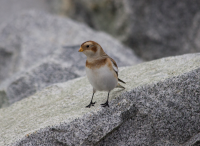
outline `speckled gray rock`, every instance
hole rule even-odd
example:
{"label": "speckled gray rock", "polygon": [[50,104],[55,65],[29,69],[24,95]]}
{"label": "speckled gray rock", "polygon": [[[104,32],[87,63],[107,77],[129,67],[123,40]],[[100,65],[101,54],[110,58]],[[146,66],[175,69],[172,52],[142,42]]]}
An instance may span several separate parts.
{"label": "speckled gray rock", "polygon": [[199,39],[200,33],[199,27],[200,29],[200,1],[198,0],[130,0],[61,0],[63,4],[60,8],[66,15],[76,20],[87,23],[92,27],[98,30],[103,30],[111,34],[128,45],[143,59],[150,60],[167,56],[189,53],[198,52],[200,51],[200,43]]}
{"label": "speckled gray rock", "polygon": [[[14,18],[0,27],[0,91],[5,92],[7,97],[0,97],[0,100],[7,98],[10,104],[21,99],[26,97],[47,86],[54,83],[63,82],[73,78],[85,75],[84,67],[86,58],[83,54],[78,52],[80,45],[87,40],[94,40],[101,44],[104,49],[109,55],[115,59],[119,66],[133,65],[142,61],[135,56],[133,52],[128,48],[119,43],[119,42],[103,32],[94,31],[85,25],[77,23],[69,19],[45,14],[41,12],[30,11],[14,17]],[[5,80],[6,78],[10,79]]]}
{"label": "speckled gray rock", "polygon": [[126,81],[126,90],[115,89],[110,95],[110,108],[104,108],[100,107],[101,103],[105,102],[107,93],[101,92],[96,93],[93,100],[98,102],[90,109],[84,107],[90,102],[92,92],[92,88],[85,77],[83,77],[63,83],[53,85],[33,95],[14,104],[7,108],[0,109],[0,145],[92,145],[177,145],[189,145],[198,144],[200,140],[199,136],[200,130],[200,79],[200,54],[190,54],[181,56],[165,58],[145,63],[132,67],[120,68],[119,77]]}

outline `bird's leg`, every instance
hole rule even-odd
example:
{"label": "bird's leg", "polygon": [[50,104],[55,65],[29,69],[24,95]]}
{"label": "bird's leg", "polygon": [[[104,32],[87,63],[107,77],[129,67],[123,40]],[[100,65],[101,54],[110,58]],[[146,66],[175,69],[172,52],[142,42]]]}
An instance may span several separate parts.
{"label": "bird's leg", "polygon": [[86,106],[86,108],[90,108],[92,105],[93,107],[96,102],[92,102],[93,98],[95,92],[93,92],[92,98],[90,104]]}
{"label": "bird's leg", "polygon": [[108,93],[107,101],[105,103],[101,104],[102,107],[106,107],[107,105],[109,108],[108,100],[109,98],[109,94],[110,90]]}

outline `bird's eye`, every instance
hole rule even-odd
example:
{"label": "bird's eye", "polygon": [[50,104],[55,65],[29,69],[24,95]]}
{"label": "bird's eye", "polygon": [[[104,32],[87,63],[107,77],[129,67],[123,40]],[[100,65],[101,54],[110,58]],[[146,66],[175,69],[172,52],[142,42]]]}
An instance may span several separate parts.
{"label": "bird's eye", "polygon": [[89,45],[85,46],[88,48],[89,48]]}

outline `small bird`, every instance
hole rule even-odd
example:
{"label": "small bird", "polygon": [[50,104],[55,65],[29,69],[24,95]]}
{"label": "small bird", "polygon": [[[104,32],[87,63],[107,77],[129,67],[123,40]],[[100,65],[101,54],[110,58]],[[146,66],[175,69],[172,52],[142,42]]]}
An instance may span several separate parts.
{"label": "small bird", "polygon": [[85,68],[86,68],[86,72],[88,79],[90,83],[93,87],[93,93],[92,98],[90,104],[85,107],[89,108],[95,104],[97,102],[93,102],[93,97],[96,91],[107,91],[108,93],[107,100],[105,103],[101,104],[103,108],[104,107],[109,106],[108,102],[109,96],[110,91],[117,87],[126,89],[123,86],[118,83],[118,81],[124,83],[126,83],[125,82],[118,78],[118,68],[116,63],[112,58],[107,55],[99,44],[93,41],[85,41],[81,46],[79,50],[79,52],[83,52],[87,57]]}

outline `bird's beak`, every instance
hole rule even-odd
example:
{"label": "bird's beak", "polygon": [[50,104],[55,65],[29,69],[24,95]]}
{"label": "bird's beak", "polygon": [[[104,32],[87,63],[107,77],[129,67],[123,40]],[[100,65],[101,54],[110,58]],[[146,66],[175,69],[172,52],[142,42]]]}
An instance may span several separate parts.
{"label": "bird's beak", "polygon": [[78,52],[83,52],[83,50],[81,46]]}

